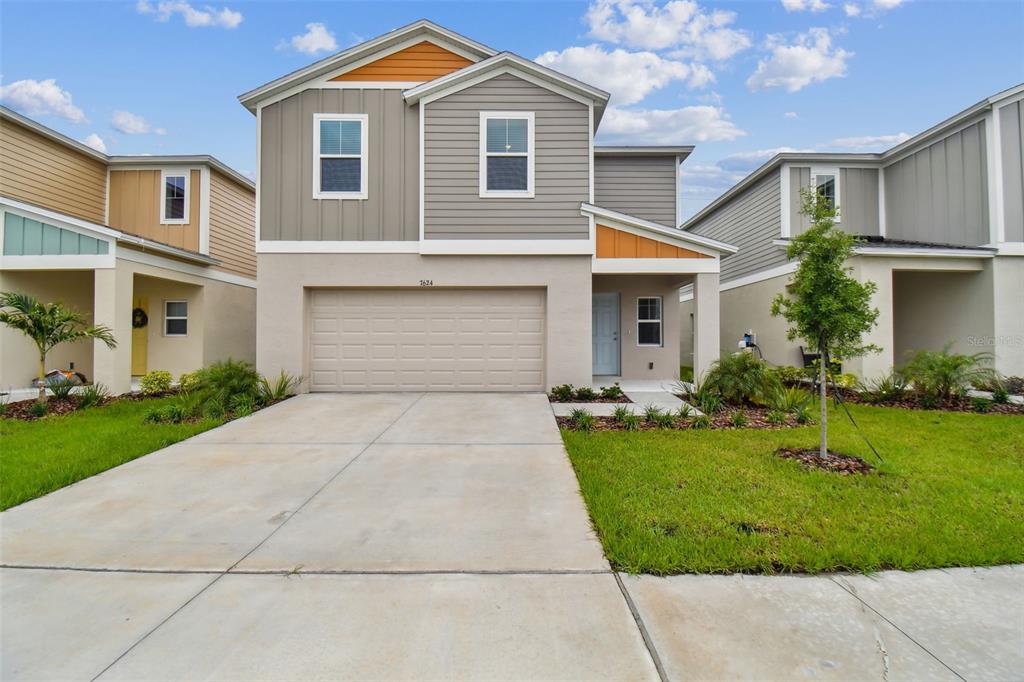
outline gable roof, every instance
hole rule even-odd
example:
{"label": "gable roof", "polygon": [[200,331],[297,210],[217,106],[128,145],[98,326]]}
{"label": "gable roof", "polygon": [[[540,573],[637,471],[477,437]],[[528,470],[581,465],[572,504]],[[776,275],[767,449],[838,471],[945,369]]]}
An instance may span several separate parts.
{"label": "gable roof", "polygon": [[475,61],[493,56],[498,53],[491,48],[440,26],[428,20],[422,19],[393,30],[383,35],[334,54],[242,94],[237,98],[250,112],[255,112],[258,103],[304,82],[326,75],[374,54],[416,38],[437,40],[456,48]]}
{"label": "gable roof", "polygon": [[727,243],[707,237],[664,226],[653,222],[587,203],[582,203],[581,208],[581,213],[599,220],[603,219],[610,222],[611,227],[623,226],[637,230],[658,241],[666,241],[703,252],[722,257],[736,253],[738,248]]}
{"label": "gable roof", "polygon": [[594,104],[595,130],[611,95],[606,92],[510,52],[502,52],[470,66],[404,91],[404,99],[411,104],[424,100],[429,101],[465,88],[503,73],[511,73],[575,99]]}

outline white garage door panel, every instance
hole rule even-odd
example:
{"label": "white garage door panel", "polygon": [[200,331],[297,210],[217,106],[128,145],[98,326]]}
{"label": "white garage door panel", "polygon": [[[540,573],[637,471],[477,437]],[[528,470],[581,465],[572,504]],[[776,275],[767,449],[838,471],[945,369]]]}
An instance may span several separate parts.
{"label": "white garage door panel", "polygon": [[448,289],[372,290],[314,289],[311,296],[310,345],[311,389],[315,391],[369,390],[543,390],[545,301],[542,289]]}

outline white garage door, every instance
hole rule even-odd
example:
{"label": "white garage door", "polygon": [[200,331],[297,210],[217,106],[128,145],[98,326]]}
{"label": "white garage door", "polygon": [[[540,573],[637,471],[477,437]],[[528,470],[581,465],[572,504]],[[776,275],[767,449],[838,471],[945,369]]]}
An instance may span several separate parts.
{"label": "white garage door", "polygon": [[438,390],[465,391],[484,390],[543,391],[545,297],[542,289],[316,289],[311,292],[310,347],[310,374],[312,391]]}

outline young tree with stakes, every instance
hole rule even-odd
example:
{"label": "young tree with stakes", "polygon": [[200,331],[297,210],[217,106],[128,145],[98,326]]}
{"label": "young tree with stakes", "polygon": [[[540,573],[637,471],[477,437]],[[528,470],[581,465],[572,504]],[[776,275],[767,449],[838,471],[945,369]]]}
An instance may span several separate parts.
{"label": "young tree with stakes", "polygon": [[787,250],[788,260],[798,259],[799,264],[786,293],[776,295],[771,308],[772,316],[783,316],[789,324],[788,335],[789,340],[803,339],[819,353],[820,405],[820,457],[828,454],[826,394],[827,369],[832,358],[850,358],[881,350],[876,346],[863,343],[863,335],[875,326],[880,311],[871,307],[871,298],[877,289],[875,282],[860,282],[850,276],[846,261],[853,254],[858,238],[834,226],[837,213],[830,200],[807,188],[801,191],[802,205],[800,213],[810,219],[811,225],[801,234],[793,238]]}
{"label": "young tree with stakes", "polygon": [[89,339],[98,339],[112,349],[117,346],[112,332],[108,327],[100,325],[88,326],[83,315],[58,303],[43,303],[28,295],[12,292],[2,292],[0,296],[0,323],[25,334],[35,343],[39,356],[39,401],[45,403],[47,398],[45,378],[46,357],[50,350],[61,343],[71,343]]}

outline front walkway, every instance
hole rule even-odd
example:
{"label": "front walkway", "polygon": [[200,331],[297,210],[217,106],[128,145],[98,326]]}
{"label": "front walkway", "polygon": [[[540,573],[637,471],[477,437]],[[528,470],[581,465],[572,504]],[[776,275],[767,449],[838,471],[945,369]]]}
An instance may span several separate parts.
{"label": "front walkway", "polygon": [[547,400],[543,395],[457,394],[304,395],[0,514],[2,679],[625,679],[754,678],[1007,679],[1024,669],[1022,568],[881,574],[875,577],[628,576],[611,573],[589,524]]}

